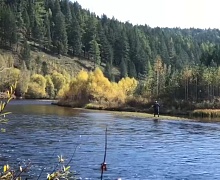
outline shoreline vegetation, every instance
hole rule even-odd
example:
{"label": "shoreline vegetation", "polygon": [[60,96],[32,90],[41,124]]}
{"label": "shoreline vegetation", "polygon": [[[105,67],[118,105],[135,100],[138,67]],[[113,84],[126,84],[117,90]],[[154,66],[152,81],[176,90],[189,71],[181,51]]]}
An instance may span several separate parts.
{"label": "shoreline vegetation", "polygon": [[84,110],[89,111],[96,111],[109,112],[116,115],[127,117],[145,118],[152,119],[169,120],[190,120],[190,118],[185,117],[181,117],[177,115],[172,115],[162,114],[158,117],[154,117],[153,114],[154,113],[146,112],[146,110],[142,110],[133,108],[126,107],[128,108],[105,108],[95,105],[93,107],[93,104],[89,104],[89,106],[81,107],[72,107],[69,105],[64,105],[56,102],[55,104],[53,101],[52,105],[54,105],[66,107],[70,107],[74,109]]}
{"label": "shoreline vegetation", "polygon": [[168,120],[203,120],[205,121],[209,120],[217,121],[220,116],[220,109],[196,109],[191,111],[178,113],[171,112],[171,110],[163,110],[159,118],[153,116],[153,111],[148,109],[139,109],[132,107],[125,107],[105,108],[91,103],[82,107],[76,106],[72,106],[69,104],[63,104],[59,102],[53,102],[50,104],[54,105],[66,107],[70,107],[74,109],[84,110],[91,111],[99,111],[110,112],[117,115],[128,117],[147,118],[153,119]]}
{"label": "shoreline vegetation", "polygon": [[[177,101],[170,99],[172,98],[149,97],[140,96],[137,92],[138,86],[138,82],[133,78],[128,78],[130,77],[123,78],[118,82],[112,82],[107,79],[99,68],[97,68],[92,72],[80,71],[78,75],[72,80],[67,88],[63,91],[63,95],[55,104],[61,106],[65,106],[75,108],[80,108],[96,110],[102,110],[118,112],[129,112],[126,114],[135,114],[139,116],[143,116],[147,118],[152,118],[153,110],[152,106],[155,99],[159,99],[158,100],[161,106],[160,111],[161,116],[160,119],[164,118],[167,119],[184,119],[207,118],[215,118],[220,117],[220,110],[217,109],[219,105],[218,103],[208,103],[204,104],[200,103],[193,103],[189,101]],[[213,108],[205,108],[204,109],[205,105]]]}

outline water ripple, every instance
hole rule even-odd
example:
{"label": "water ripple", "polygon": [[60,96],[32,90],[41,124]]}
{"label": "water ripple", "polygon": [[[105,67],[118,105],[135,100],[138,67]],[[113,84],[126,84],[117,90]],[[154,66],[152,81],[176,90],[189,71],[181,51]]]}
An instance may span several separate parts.
{"label": "water ripple", "polygon": [[99,111],[92,111],[74,110],[70,108],[63,108],[36,101],[17,101],[8,106],[9,111],[14,112],[9,116],[10,122],[3,127],[8,131],[0,135],[1,148],[0,151],[0,166],[6,163],[16,166],[26,164],[30,161],[32,166],[29,172],[25,175],[32,179],[36,179],[44,167],[41,179],[45,179],[47,173],[51,172],[57,164],[57,155],[63,155],[67,163],[77,147],[77,149],[73,159],[70,164],[72,169],[79,179],[86,180],[100,179],[100,165],[103,161],[105,138],[105,128],[108,127],[108,140],[107,159],[106,159],[108,170],[104,175],[104,180],[115,180],[119,177],[124,180],[193,180],[198,179],[203,180],[220,179],[220,123],[205,123],[192,121],[161,121],[155,122],[151,119],[133,118],[127,118],[114,115],[110,113]]}

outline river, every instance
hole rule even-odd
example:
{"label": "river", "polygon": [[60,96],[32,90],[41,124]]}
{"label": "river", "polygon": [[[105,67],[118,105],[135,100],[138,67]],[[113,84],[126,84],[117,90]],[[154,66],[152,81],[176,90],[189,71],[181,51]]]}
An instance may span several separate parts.
{"label": "river", "polygon": [[67,163],[72,156],[74,157],[70,163],[71,170],[78,179],[87,180],[96,180],[101,178],[100,165],[103,161],[105,145],[105,130],[107,126],[107,157],[106,155],[107,170],[103,176],[103,180],[115,180],[120,177],[123,180],[196,180],[194,179],[205,180],[220,179],[220,125],[218,122],[212,123],[207,123],[195,121],[186,121],[164,120],[156,122],[150,119],[127,117],[120,116],[110,112],[98,111],[76,110],[69,108],[50,105],[50,101],[34,101],[18,100],[12,102],[6,109],[13,113],[8,115],[9,123],[0,125],[5,128],[6,132],[0,134],[0,167],[7,163],[14,167],[18,167],[19,164],[24,165],[30,162],[32,167],[24,174],[29,179],[37,179],[41,172],[42,173],[39,179],[46,180],[47,173],[51,173],[57,164],[58,160],[57,156],[62,154]]}

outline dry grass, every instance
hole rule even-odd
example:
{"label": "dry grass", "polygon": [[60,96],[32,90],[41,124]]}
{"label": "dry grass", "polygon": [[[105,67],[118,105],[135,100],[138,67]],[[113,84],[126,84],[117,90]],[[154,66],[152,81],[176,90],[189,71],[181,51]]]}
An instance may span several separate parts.
{"label": "dry grass", "polygon": [[87,104],[84,108],[73,108],[76,109],[85,109],[89,111],[98,111],[100,110],[105,112],[109,112],[116,115],[126,117],[146,118],[147,120],[152,119],[169,120],[186,120],[189,118],[183,118],[175,116],[160,115],[160,117],[154,117],[153,114],[149,114],[149,113],[135,111],[135,109],[131,108],[103,108],[103,106],[100,106],[95,104],[89,103],[91,104]]}
{"label": "dry grass", "polygon": [[191,114],[192,117],[200,117],[204,118],[202,117],[206,118],[204,117],[215,118],[220,117],[220,109],[198,109],[194,110]]}
{"label": "dry grass", "polygon": [[[80,59],[76,57],[66,56],[51,55],[41,51],[38,51],[37,49],[35,50],[31,50],[31,59],[35,59],[39,56],[42,62],[44,61],[48,63],[49,64],[49,68],[54,68],[54,70],[66,70],[72,77],[75,76],[83,69],[87,71],[90,71],[94,69],[94,63],[90,60],[85,59],[81,58]],[[21,61],[20,57],[17,52],[13,52],[10,50],[0,49],[0,54],[8,55],[13,57],[15,61],[15,64],[19,66],[19,64],[21,64],[22,59]],[[118,69],[114,67],[112,70],[113,75],[117,76],[116,77],[120,76],[120,72]],[[101,68],[103,71],[106,65],[103,63],[102,63],[100,68]]]}
{"label": "dry grass", "polygon": [[187,120],[187,118],[184,118],[173,116],[160,115],[160,117],[154,117],[153,114],[146,113],[136,112],[126,112],[122,111],[120,112],[114,111],[113,113],[117,115],[123,116],[126,117],[133,117],[142,118],[153,119],[168,120]]}
{"label": "dry grass", "polygon": [[[48,63],[52,66],[54,66],[61,70],[65,69],[72,77],[76,76],[82,69],[88,71],[90,71],[94,69],[94,62],[93,62],[90,60],[85,59],[81,58],[66,56],[60,56],[60,57],[56,55],[50,55],[43,52],[39,52],[31,51],[31,55],[35,60],[37,56],[40,56],[41,60],[44,61]],[[112,71],[115,76],[119,76],[120,75],[120,71],[116,68],[114,67]],[[106,64],[102,63],[100,68],[104,71],[105,65]]]}

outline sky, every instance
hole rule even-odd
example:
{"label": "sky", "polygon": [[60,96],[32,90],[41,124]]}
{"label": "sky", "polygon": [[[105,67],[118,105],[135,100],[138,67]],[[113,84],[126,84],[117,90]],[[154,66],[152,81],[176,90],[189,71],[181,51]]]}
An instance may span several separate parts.
{"label": "sky", "polygon": [[[107,15],[107,17],[111,18],[113,17],[118,20],[124,22],[128,21],[134,25],[148,25],[151,27],[167,27],[174,28],[172,27],[187,28],[200,28],[205,29],[212,28],[210,29],[216,28],[220,29],[220,0],[77,0],[78,3],[85,9],[89,10],[99,16],[103,14]],[[76,0],[72,0],[73,2]]]}

